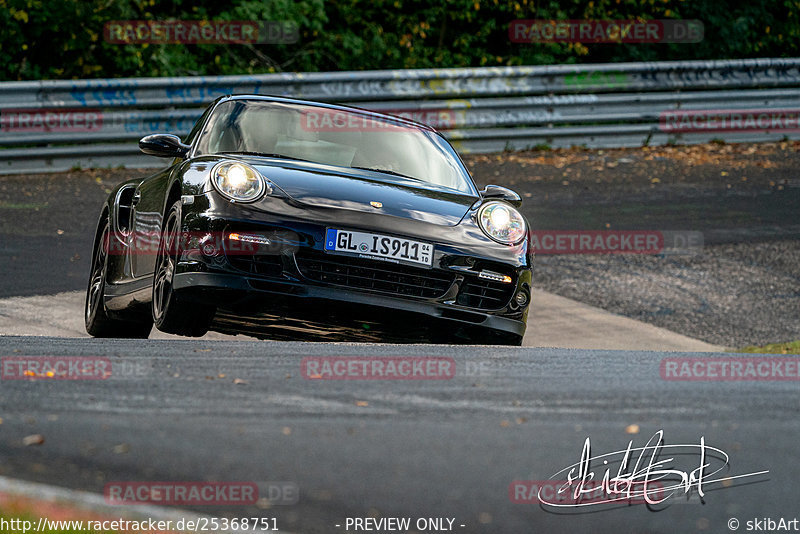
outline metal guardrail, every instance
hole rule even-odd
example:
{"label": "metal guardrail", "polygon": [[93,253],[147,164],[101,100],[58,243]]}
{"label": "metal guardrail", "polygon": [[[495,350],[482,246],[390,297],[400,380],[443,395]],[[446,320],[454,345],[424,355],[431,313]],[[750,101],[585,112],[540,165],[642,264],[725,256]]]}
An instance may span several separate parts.
{"label": "metal guardrail", "polygon": [[[440,128],[460,152],[493,152],[544,146],[614,147],[703,142],[718,138],[730,142],[775,140],[800,137],[800,58],[739,60],[418,70],[400,70],[318,73],[287,73],[247,76],[115,79],[0,83],[0,174],[69,169],[73,167],[160,166],[164,161],[139,154],[136,140],[153,131],[187,134],[205,105],[220,95],[240,93],[257,93],[343,103],[403,115]],[[696,128],[691,121],[694,116],[725,118],[730,122],[737,113],[740,121],[731,127]],[[683,119],[689,128],[673,128]]]}

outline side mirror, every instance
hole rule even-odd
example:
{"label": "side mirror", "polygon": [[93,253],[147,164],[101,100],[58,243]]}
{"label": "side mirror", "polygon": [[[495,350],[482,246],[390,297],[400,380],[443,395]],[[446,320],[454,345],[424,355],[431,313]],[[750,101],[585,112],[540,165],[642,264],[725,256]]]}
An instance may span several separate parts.
{"label": "side mirror", "polygon": [[517,207],[521,206],[522,202],[522,197],[514,191],[505,187],[494,185],[487,185],[480,193],[481,197],[486,200],[492,199],[503,200]]}
{"label": "side mirror", "polygon": [[143,137],[139,142],[139,148],[145,154],[160,157],[167,157],[171,158],[180,157],[184,157],[188,152],[191,146],[183,144],[178,136],[170,134],[154,134]]}

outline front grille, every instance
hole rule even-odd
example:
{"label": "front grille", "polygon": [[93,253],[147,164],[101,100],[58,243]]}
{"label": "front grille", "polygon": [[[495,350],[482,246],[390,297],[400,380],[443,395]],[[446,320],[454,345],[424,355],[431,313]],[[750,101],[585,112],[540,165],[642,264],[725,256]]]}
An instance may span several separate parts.
{"label": "front grille", "polygon": [[505,307],[508,303],[515,289],[514,284],[506,283],[472,277],[468,277],[463,282],[456,302],[460,305],[476,309],[487,310],[499,309]]}
{"label": "front grille", "polygon": [[311,249],[302,249],[295,255],[298,267],[303,276],[316,282],[355,289],[368,290],[399,296],[431,299],[442,297],[454,281],[454,274],[388,262],[328,254]]}

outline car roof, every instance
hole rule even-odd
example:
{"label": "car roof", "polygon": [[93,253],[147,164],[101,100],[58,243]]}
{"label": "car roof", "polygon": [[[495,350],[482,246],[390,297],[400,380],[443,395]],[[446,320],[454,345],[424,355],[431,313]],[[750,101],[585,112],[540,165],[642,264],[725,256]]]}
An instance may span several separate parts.
{"label": "car roof", "polygon": [[250,100],[296,104],[318,107],[366,115],[377,118],[385,119],[400,123],[407,126],[438,133],[435,129],[426,124],[400,117],[361,108],[293,98],[267,95],[249,94],[235,94],[221,97],[217,100],[217,104],[225,101],[238,100]]}

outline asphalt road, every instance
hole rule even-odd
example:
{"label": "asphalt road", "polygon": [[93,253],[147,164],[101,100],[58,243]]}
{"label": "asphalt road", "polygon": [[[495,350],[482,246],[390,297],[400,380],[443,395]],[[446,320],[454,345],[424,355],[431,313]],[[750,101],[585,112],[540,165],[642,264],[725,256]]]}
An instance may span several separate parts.
{"label": "asphalt road", "polygon": [[[334,526],[349,517],[455,517],[456,532],[728,532],[727,521],[736,516],[745,531],[746,521],[765,517],[792,519],[797,513],[797,444],[800,440],[797,412],[800,401],[797,381],[721,382],[664,381],[659,371],[662,358],[682,356],[675,353],[477,347],[368,345],[172,340],[143,341],[0,337],[1,356],[96,356],[109,358],[118,371],[105,380],[4,380],[0,382],[0,474],[97,492],[109,481],[203,481],[210,480],[293,481],[300,487],[300,503],[291,506],[203,509],[208,514],[276,516],[280,530],[305,533],[346,531]],[[704,505],[676,503],[656,513],[639,504],[593,513],[552,513],[535,504],[511,504],[507,490],[513,480],[543,480],[579,460],[584,439],[591,437],[593,455],[624,449],[632,438],[636,448],[662,428],[666,444],[700,444],[700,439],[731,454],[728,476],[768,470],[769,475],[727,487],[708,485]],[[457,372],[450,380],[345,381],[303,379],[301,359],[307,356],[435,356],[455,359]],[[674,454],[682,469],[691,470],[698,457]],[[41,433],[44,444],[24,446],[23,437]]]}

